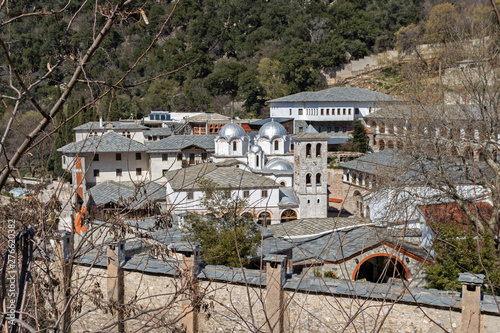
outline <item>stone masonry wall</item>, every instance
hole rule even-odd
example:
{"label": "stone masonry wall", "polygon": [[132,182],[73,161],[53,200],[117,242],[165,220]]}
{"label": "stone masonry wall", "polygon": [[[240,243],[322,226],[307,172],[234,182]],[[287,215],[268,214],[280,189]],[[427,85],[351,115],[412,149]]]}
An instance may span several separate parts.
{"label": "stone masonry wall", "polygon": [[[355,294],[350,297],[339,297],[335,295],[297,292],[287,289],[287,300],[289,304],[290,326],[289,331],[300,332],[319,332],[330,331],[361,332],[376,331],[380,328],[380,332],[460,332],[460,313],[455,311],[408,304],[388,302],[359,298]],[[163,275],[153,275],[130,271],[125,271],[125,303],[128,304],[125,318],[134,318],[126,321],[125,332],[145,331],[160,332],[170,331],[180,327],[179,321],[182,308],[180,296],[183,290],[179,279]],[[207,281],[200,282],[204,305],[201,316],[201,332],[244,332],[261,330],[265,322],[263,303],[265,299],[265,287],[247,287],[240,285]],[[103,329],[112,322],[112,315],[106,301],[106,269],[77,266],[74,273],[79,277],[76,286],[79,290],[76,302],[81,302],[82,308],[78,314],[73,314],[73,320],[78,316],[72,328],[72,332],[88,332]],[[498,332],[499,317],[495,316],[482,315],[481,324],[483,332]],[[168,326],[162,326],[166,322]]]}

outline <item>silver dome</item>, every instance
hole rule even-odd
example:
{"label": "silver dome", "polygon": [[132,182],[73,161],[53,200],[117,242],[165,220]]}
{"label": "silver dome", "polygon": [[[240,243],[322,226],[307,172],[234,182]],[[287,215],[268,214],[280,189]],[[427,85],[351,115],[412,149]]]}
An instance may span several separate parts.
{"label": "silver dome", "polygon": [[277,122],[272,121],[263,125],[260,129],[258,135],[259,138],[263,137],[266,138],[271,141],[275,138],[279,137],[283,137],[287,135],[287,133],[285,127]]}
{"label": "silver dome", "polygon": [[251,152],[256,153],[262,152],[262,147],[258,145],[252,145],[250,149]]}
{"label": "silver dome", "polygon": [[225,138],[228,142],[235,138],[242,139],[246,134],[245,130],[239,125],[234,123],[228,123],[221,128],[218,134],[219,137],[221,137]]}
{"label": "silver dome", "polygon": [[266,164],[265,168],[269,170],[278,171],[293,171],[293,167],[291,163],[281,158],[276,158],[271,160]]}

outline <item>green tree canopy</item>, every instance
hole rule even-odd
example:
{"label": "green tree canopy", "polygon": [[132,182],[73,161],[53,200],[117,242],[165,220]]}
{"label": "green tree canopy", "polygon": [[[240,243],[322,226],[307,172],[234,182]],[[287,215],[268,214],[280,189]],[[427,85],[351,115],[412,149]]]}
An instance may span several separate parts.
{"label": "green tree canopy", "polygon": [[207,211],[206,215],[195,213],[190,213],[187,220],[189,233],[188,240],[201,244],[201,257],[204,263],[215,265],[225,265],[235,267],[248,264],[250,262],[249,258],[256,255],[256,251],[260,236],[258,226],[252,221],[241,215],[247,204],[244,200],[237,198],[232,198],[230,189],[221,190],[217,189],[214,183],[205,180],[202,184],[205,193],[202,202]]}
{"label": "green tree canopy", "polygon": [[367,151],[368,147],[368,139],[364,123],[358,118],[354,121],[353,127],[353,131],[351,139],[353,145],[352,146],[352,151],[364,153]]}

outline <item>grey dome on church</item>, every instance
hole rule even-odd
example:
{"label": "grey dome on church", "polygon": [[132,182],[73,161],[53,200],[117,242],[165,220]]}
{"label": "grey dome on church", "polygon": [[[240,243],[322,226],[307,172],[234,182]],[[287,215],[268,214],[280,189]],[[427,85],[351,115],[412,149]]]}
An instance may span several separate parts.
{"label": "grey dome on church", "polygon": [[237,139],[243,139],[243,138],[246,134],[245,130],[239,125],[234,123],[228,123],[221,128],[218,134],[219,137],[221,137],[225,138],[228,142],[236,138]]}
{"label": "grey dome on church", "polygon": [[256,153],[262,152],[262,147],[258,145],[252,145],[252,147],[250,149],[251,152]]}
{"label": "grey dome on church", "polygon": [[279,137],[283,137],[287,135],[287,133],[285,127],[279,123],[272,121],[263,125],[260,129],[258,133],[258,137],[261,138],[261,137],[266,138],[271,141],[275,138]]}
{"label": "grey dome on church", "polygon": [[293,172],[294,169],[291,163],[281,158],[276,158],[271,160],[266,164],[265,168],[269,170],[282,172],[285,171],[289,171]]}

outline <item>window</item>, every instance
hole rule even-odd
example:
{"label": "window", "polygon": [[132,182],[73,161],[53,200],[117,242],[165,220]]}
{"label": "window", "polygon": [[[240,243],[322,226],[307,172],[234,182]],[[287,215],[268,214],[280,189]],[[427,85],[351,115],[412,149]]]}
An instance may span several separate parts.
{"label": "window", "polygon": [[321,109],[321,115],[324,115],[324,109]]}
{"label": "window", "polygon": [[330,109],[326,109],[326,115],[330,115],[329,114]]}
{"label": "window", "polygon": [[249,198],[250,196],[250,191],[246,190],[244,191],[243,192],[243,198]]}
{"label": "window", "polygon": [[337,115],[340,115],[341,114],[341,110],[339,107],[337,110]]}
{"label": "window", "polygon": [[235,140],[233,143],[233,151],[237,151],[237,143]]}
{"label": "window", "polygon": [[116,161],[121,161],[122,160],[121,153],[116,153]]}
{"label": "window", "polygon": [[182,153],[178,153],[177,156],[177,160],[180,161],[184,158],[183,157]]}
{"label": "window", "polygon": [[141,160],[142,158],[142,154],[140,153],[136,153],[136,160]]}
{"label": "window", "polygon": [[274,143],[274,149],[275,151],[279,150],[279,141],[276,140]]}
{"label": "window", "polygon": [[223,197],[227,199],[231,198],[231,190],[226,190],[228,189],[224,190],[223,195]]}
{"label": "window", "polygon": [[167,153],[163,153],[162,156],[162,161],[168,161],[168,154]]}
{"label": "window", "polygon": [[303,115],[303,109],[298,109],[298,115]]}
{"label": "window", "polygon": [[346,110],[347,109],[343,108],[343,113],[341,114],[346,115]]}
{"label": "window", "polygon": [[266,190],[262,190],[261,193],[261,197],[263,198],[267,198],[268,196],[268,191]]}
{"label": "window", "polygon": [[259,156],[256,156],[256,167],[259,167]]}
{"label": "window", "polygon": [[99,169],[94,169],[93,172],[94,177],[99,177]]}
{"label": "window", "polygon": [[194,193],[193,191],[189,191],[188,193],[187,191],[187,199],[189,200],[193,200],[194,198]]}
{"label": "window", "polygon": [[202,160],[206,160],[207,158],[207,154],[208,153],[204,152],[202,154]]}
{"label": "window", "polygon": [[116,175],[117,177],[121,177],[122,175],[122,169],[116,169]]}
{"label": "window", "polygon": [[292,109],[289,109],[289,115],[292,115]]}
{"label": "window", "polygon": [[99,154],[95,154],[93,158],[93,161],[99,161]]}
{"label": "window", "polygon": [[321,185],[321,175],[322,174],[318,173],[316,175],[316,185]]}
{"label": "window", "polygon": [[306,157],[311,157],[311,144],[307,144],[306,147]]}
{"label": "window", "polygon": [[348,111],[348,115],[351,115],[351,108],[349,108]]}
{"label": "window", "polygon": [[142,169],[140,168],[136,168],[136,174],[137,176],[141,176],[142,172]]}
{"label": "window", "polygon": [[162,171],[162,175],[165,176],[166,176],[166,175],[168,171],[168,169],[163,169]]}
{"label": "window", "polygon": [[322,148],[320,143],[319,142],[316,146],[316,157],[320,157],[321,155],[321,148]]}
{"label": "window", "polygon": [[306,177],[306,185],[311,185],[311,174],[307,174]]}

